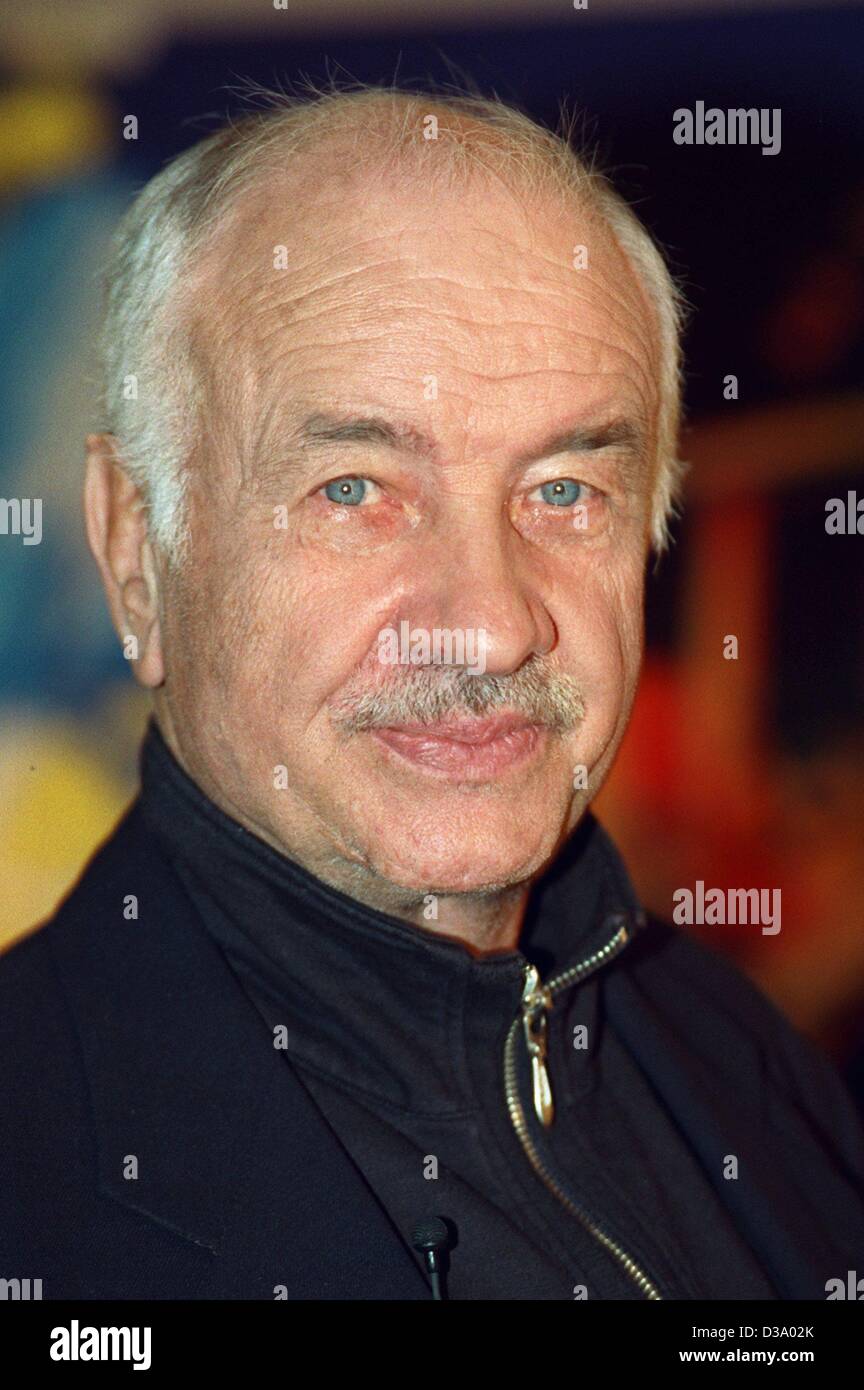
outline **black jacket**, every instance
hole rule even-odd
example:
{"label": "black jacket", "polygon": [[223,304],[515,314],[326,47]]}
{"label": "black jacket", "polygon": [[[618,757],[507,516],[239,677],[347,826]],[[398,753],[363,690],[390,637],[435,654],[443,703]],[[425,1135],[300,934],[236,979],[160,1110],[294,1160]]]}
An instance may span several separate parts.
{"label": "black jacket", "polygon": [[[277,1289],[293,1299],[426,1299],[429,1283],[371,1170],[356,1163],[330,1108],[335,1091],[311,1091],[300,1060],[274,1049],[236,965],[196,897],[181,861],[138,799],[53,918],[0,959],[0,1126],[0,1278],[42,1279],[44,1298],[275,1298]],[[864,1135],[851,1099],[833,1069],[735,969],[677,929],[649,920],[618,953],[598,962],[592,974],[602,1026],[588,1064],[600,1072],[613,1046],[626,1053],[644,1089],[645,1134],[669,1125],[712,1195],[705,1232],[723,1221],[765,1280],[765,1297],[824,1299],[826,1280],[846,1277],[864,1258]],[[275,875],[283,872],[337,918],[355,906],[274,853],[192,792],[191,821],[200,810]],[[638,1229],[621,1231],[621,1211],[593,1213],[639,1257]],[[565,1066],[566,1030],[551,1030],[551,1075]],[[674,1247],[669,1276],[656,1278],[661,1297],[691,1297],[673,1277]],[[526,1116],[532,1111],[526,1058],[519,1055],[519,1089]],[[537,1208],[556,1203],[525,1161],[525,1183],[537,1182]],[[585,941],[599,947],[609,918],[586,924]],[[131,894],[151,906],[135,921],[123,915]],[[563,1154],[564,1192],[580,1198]],[[407,938],[420,930],[380,918]],[[595,835],[605,857],[615,853],[598,827]],[[518,1281],[509,1296],[532,1298],[530,1277],[520,1295]],[[715,1297],[731,1296],[718,1272]],[[728,1178],[730,1157],[737,1160],[738,1177]],[[564,1227],[575,1218],[561,1205]]]}

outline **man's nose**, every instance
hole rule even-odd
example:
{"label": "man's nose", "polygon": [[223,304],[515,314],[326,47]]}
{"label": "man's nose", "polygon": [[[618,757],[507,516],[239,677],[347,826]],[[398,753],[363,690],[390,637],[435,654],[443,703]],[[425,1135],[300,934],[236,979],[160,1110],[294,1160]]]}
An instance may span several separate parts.
{"label": "man's nose", "polygon": [[462,630],[481,642],[486,674],[508,674],[518,669],[533,655],[544,655],[554,648],[558,633],[538,586],[538,576],[531,572],[529,558],[520,552],[523,544],[503,526],[494,534],[464,525],[450,528],[446,537],[439,537],[420,561],[425,571],[406,600],[401,617],[408,618],[413,628]]}

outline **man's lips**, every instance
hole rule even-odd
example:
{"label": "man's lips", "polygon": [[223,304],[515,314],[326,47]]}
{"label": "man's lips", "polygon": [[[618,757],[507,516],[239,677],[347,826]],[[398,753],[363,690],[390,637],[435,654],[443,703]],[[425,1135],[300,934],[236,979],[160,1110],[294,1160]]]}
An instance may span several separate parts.
{"label": "man's lips", "polygon": [[531,755],[540,745],[545,729],[522,716],[502,714],[485,718],[459,716],[430,724],[403,724],[373,729],[373,736],[386,747],[410,762],[469,780],[483,780],[499,775]]}
{"label": "man's lips", "polygon": [[379,732],[390,732],[411,737],[450,741],[472,745],[484,744],[521,730],[539,727],[523,716],[511,715],[499,715],[482,718],[464,716],[431,723],[399,724],[389,725]]}

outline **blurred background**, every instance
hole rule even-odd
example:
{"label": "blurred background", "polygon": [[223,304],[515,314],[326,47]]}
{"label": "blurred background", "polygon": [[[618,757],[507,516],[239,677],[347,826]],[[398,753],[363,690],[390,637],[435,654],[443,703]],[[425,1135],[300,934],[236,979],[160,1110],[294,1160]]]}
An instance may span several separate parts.
{"label": "blurred background", "polygon": [[[252,0],[14,0],[0,17],[0,496],[43,499],[43,535],[38,546],[0,533],[0,950],[49,914],[135,792],[137,751],[148,707],[121,655],[86,546],[80,508],[84,435],[97,427],[91,355],[106,238],[135,191],[170,158],[239,109],[242,79],[283,86],[307,75],[412,84],[458,80],[460,73],[552,125],[562,96],[580,112],[580,128],[665,249],[693,307],[687,338],[687,421],[680,453],[693,464],[672,551],[648,579],[648,653],[640,694],[617,766],[595,809],[619,842],[646,905],[669,919],[677,887],[779,888],[783,930],[766,936],[755,926],[689,928],[735,960],[837,1063],[864,1108],[864,538],[825,533],[826,502],[854,490],[864,500],[864,16],[858,4],[703,0],[522,0]],[[672,141],[672,112],[700,101],[719,107],[781,108],[782,149],[771,157],[752,146],[680,146]],[[722,657],[726,634],[739,638],[738,661]]]}

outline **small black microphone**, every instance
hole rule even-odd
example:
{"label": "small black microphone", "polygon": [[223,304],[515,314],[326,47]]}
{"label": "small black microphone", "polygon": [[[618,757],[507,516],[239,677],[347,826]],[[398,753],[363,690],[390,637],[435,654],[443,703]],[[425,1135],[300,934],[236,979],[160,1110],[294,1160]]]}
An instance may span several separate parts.
{"label": "small black microphone", "polygon": [[424,1261],[431,1280],[433,1300],[443,1300],[441,1276],[446,1268],[446,1252],[450,1244],[450,1235],[447,1225],[440,1217],[433,1216],[420,1219],[413,1228],[412,1237],[413,1248],[424,1255]]}

